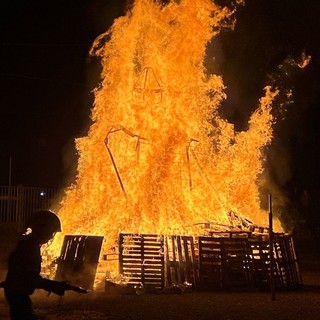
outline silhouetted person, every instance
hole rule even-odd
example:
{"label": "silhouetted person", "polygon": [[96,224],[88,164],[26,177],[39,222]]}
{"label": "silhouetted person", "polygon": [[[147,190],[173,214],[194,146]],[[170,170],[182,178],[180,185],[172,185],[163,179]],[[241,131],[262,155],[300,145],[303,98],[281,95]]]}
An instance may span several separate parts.
{"label": "silhouetted person", "polygon": [[5,292],[5,296],[9,305],[11,320],[32,320],[37,319],[33,311],[32,304],[30,297],[36,289],[40,288],[58,295],[63,296],[66,289],[66,282],[60,282],[51,280],[44,278],[40,275],[41,267],[41,255],[40,250],[41,246],[53,238],[56,232],[61,232],[61,224],[59,219],[52,211],[40,211],[35,213],[31,221],[28,226],[27,232],[20,239],[16,248],[11,254],[8,261],[8,270],[6,279],[3,285]]}

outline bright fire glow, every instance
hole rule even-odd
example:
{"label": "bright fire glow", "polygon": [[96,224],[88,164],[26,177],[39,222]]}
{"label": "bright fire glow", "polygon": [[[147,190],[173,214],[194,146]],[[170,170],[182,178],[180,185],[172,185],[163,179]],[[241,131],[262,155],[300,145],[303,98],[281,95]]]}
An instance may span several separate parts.
{"label": "bright fire glow", "polygon": [[231,13],[227,10],[219,8],[209,0],[183,0],[163,6],[150,0],[137,0],[126,16],[116,19],[111,29],[96,40],[93,49],[101,58],[103,65],[101,86],[95,90],[95,101],[92,113],[93,123],[87,136],[77,140],[76,145],[79,153],[78,174],[76,181],[66,192],[59,214],[63,222],[64,234],[82,234],[105,235],[107,246],[113,246],[120,231],[127,232],[185,234],[193,232],[189,226],[199,222],[213,221],[229,224],[227,214],[231,210],[259,224],[267,224],[267,213],[260,208],[258,178],[263,170],[263,149],[272,140],[272,126],[271,103],[277,93],[268,88],[250,119],[247,132],[236,132],[233,125],[219,117],[218,108],[225,97],[222,79],[216,75],[207,75],[204,65],[206,45],[218,32],[222,21]]}

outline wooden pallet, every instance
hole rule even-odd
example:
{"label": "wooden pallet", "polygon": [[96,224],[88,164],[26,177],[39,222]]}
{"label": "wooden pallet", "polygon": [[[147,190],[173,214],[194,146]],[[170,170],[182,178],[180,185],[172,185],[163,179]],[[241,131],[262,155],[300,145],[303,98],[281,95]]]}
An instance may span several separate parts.
{"label": "wooden pallet", "polygon": [[241,287],[253,286],[252,263],[249,255],[248,238],[229,238],[225,237],[221,238],[211,237],[197,237],[198,253],[198,265],[200,280],[200,287],[206,289],[223,289],[242,286]]}
{"label": "wooden pallet", "polygon": [[288,287],[292,288],[294,287],[298,287],[302,285],[302,281],[300,272],[297,258],[294,247],[293,238],[290,236],[282,234],[276,234],[274,238],[274,245],[276,268],[277,266],[276,273],[280,287]]}
{"label": "wooden pallet", "polygon": [[57,269],[55,279],[61,281],[69,281],[73,284],[89,289],[93,289],[96,270],[98,265],[101,248],[103,240],[102,236],[71,235],[70,235],[65,235],[59,259],[58,260]]}
{"label": "wooden pallet", "polygon": [[270,261],[269,240],[261,240],[257,238],[252,238],[248,240],[249,252],[249,256],[251,260],[250,266],[252,270],[253,283],[254,287],[264,289],[270,286]]}
{"label": "wooden pallet", "polygon": [[157,289],[162,289],[164,286],[164,265],[163,242],[163,236],[148,234],[137,234],[121,233],[119,236],[119,271],[127,280],[127,285],[138,286],[146,286],[153,287]]}
{"label": "wooden pallet", "polygon": [[172,236],[165,236],[164,245],[165,243],[165,286],[169,286],[186,283],[191,284],[196,288],[198,284],[198,278],[199,278],[197,270],[195,247],[194,244],[194,240],[192,236],[170,235]]}

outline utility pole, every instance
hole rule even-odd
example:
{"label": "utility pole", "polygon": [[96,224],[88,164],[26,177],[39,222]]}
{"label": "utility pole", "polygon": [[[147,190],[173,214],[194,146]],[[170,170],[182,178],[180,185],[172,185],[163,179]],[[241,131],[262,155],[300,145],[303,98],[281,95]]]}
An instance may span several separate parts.
{"label": "utility pole", "polygon": [[269,195],[269,246],[270,266],[270,279],[271,295],[271,299],[274,300],[275,300],[275,290],[274,271],[274,253],[273,246],[274,242],[273,240],[274,236],[273,231],[273,221],[272,202],[272,197],[270,193]]}

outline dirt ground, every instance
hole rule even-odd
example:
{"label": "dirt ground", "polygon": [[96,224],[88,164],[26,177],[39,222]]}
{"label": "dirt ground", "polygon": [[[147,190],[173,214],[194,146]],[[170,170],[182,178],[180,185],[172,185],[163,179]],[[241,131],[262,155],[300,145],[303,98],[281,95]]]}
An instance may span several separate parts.
{"label": "dirt ground", "polygon": [[[320,319],[320,287],[306,287],[296,291],[276,293],[276,300],[273,302],[269,293],[253,292],[208,292],[162,295],[156,294],[134,295],[107,295],[103,293],[91,293],[85,296],[70,293],[61,299],[54,296],[47,296],[42,293],[37,293],[33,298],[35,308],[39,316],[44,316],[46,320],[63,319],[78,320],[82,319],[143,320],[151,319],[156,320],[182,319],[187,320],[195,319],[200,320],[215,319],[228,320],[245,319],[249,320],[254,319],[275,319],[279,320],[294,319]],[[0,319],[9,319],[7,307],[2,295],[0,301]]]}
{"label": "dirt ground", "polygon": [[[178,294],[140,294],[122,295],[114,293],[96,292],[91,292],[85,295],[69,292],[62,299],[52,294],[48,296],[44,291],[39,290],[32,297],[37,314],[47,320],[60,319],[76,320],[95,319],[118,320],[173,320],[177,319],[190,320],[207,320],[211,319],[228,320],[264,320],[269,319],[285,320],[294,319],[313,320],[320,319],[320,255],[312,253],[312,255],[304,254],[299,263],[304,284],[302,288],[295,290],[276,292],[276,300],[272,301],[270,292],[253,291],[231,292],[193,292]],[[0,291],[0,319],[8,320],[8,309],[2,291]]]}

